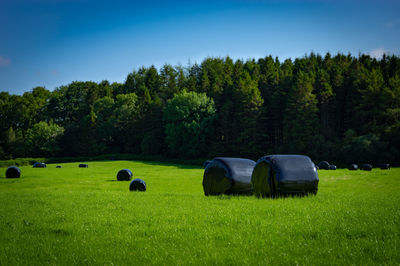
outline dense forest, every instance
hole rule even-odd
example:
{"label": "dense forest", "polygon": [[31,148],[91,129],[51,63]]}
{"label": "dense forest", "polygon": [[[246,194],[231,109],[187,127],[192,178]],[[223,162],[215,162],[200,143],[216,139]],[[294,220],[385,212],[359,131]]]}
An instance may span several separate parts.
{"label": "dense forest", "polygon": [[316,161],[323,159],[338,163],[385,162],[395,163],[400,162],[400,58],[396,56],[384,56],[380,60],[362,54],[357,57],[340,54],[333,56],[328,53],[324,56],[312,54],[294,60],[288,59],[282,62],[270,56],[261,59],[235,60],[228,58],[207,58],[200,64],[184,66],[143,67],[128,74],[124,83],[94,82],[73,82],[50,91],[42,87],[36,87],[20,96],[0,92],[0,159],[20,157],[93,156],[101,154],[122,153],[164,156],[183,159],[204,158],[216,156],[235,156],[257,159],[260,155],[283,153],[306,154]]}

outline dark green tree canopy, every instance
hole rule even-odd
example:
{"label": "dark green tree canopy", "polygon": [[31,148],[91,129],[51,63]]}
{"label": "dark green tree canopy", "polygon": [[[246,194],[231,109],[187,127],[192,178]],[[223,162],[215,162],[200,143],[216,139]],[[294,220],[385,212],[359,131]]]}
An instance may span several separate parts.
{"label": "dark green tree canopy", "polygon": [[211,126],[215,117],[215,106],[213,100],[207,97],[205,93],[184,92],[175,95],[171,100],[169,100],[164,110],[164,120],[166,124],[166,142],[171,153],[183,158],[194,158],[206,155],[208,147],[207,139],[210,137],[211,131]]}
{"label": "dark green tree canopy", "polygon": [[257,59],[235,60],[229,57],[221,58],[206,58],[200,63],[174,66],[166,64],[159,69],[153,66],[140,68],[129,73],[123,83],[76,81],[49,91],[42,87],[37,87],[21,95],[11,95],[6,92],[0,92],[0,159],[13,157],[94,155],[108,153],[127,153],[172,156],[181,158],[212,157],[220,156],[257,158],[265,154],[284,153],[302,153],[317,161],[325,160],[338,163],[376,162],[382,160],[391,163],[400,163],[400,57],[386,54],[380,60],[363,54],[357,57],[342,54],[332,55],[328,53],[323,56],[312,53],[303,57],[281,61],[271,56]]}

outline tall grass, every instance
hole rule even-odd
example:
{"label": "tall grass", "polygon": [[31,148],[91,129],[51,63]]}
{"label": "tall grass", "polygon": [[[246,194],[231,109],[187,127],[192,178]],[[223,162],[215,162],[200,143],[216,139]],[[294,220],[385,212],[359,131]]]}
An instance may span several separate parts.
{"label": "tall grass", "polygon": [[[228,196],[204,197],[201,184],[203,169],[195,166],[150,162],[110,161],[106,162],[89,162],[89,168],[78,168],[78,163],[65,163],[60,170],[51,165],[44,169],[21,167],[22,175],[21,179],[4,179],[5,168],[0,168],[0,265],[85,264],[114,264],[118,265],[151,264],[250,264],[255,265],[276,264],[400,264],[400,169],[383,170],[375,169],[371,172],[342,170],[332,171],[319,171],[320,182],[318,195],[301,198],[259,199],[252,196]],[[146,180],[148,190],[144,192],[129,192],[129,182],[116,182],[116,173],[123,168],[130,168],[135,176]]]}

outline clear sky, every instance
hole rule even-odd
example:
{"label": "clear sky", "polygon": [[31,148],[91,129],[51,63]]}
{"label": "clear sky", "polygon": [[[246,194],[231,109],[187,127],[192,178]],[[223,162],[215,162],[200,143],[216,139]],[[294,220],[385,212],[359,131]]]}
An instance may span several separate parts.
{"label": "clear sky", "polygon": [[167,1],[149,0],[145,1],[99,0],[0,0],[0,91],[7,91],[14,94],[21,94],[37,86],[43,86],[50,90],[62,85],[66,85],[76,80],[97,82],[104,80],[123,82],[129,72],[142,66],[148,67],[154,65],[159,68],[166,63],[173,65],[200,62],[207,57],[222,57],[229,56],[235,59],[259,58],[268,55],[277,56],[281,59],[301,57],[312,52],[323,54],[350,53],[356,56],[360,53],[366,53],[379,58],[383,53],[400,55],[400,0],[359,0],[355,1],[333,0],[279,0]]}

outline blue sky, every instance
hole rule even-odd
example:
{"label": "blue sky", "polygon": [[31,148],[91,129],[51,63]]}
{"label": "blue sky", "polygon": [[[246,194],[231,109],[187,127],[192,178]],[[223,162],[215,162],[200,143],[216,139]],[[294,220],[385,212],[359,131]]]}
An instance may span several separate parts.
{"label": "blue sky", "polygon": [[178,1],[64,0],[0,0],[0,91],[7,91],[14,94],[21,94],[37,86],[43,86],[50,90],[62,85],[66,85],[76,80],[97,82],[104,80],[123,82],[129,72],[142,66],[161,66],[166,63],[174,65],[200,62],[208,56],[217,57],[229,56],[235,59],[259,58],[268,55],[277,56],[281,59],[301,57],[312,52],[323,54],[327,52],[334,54],[338,52],[355,54],[364,53],[377,57],[384,53],[400,55],[400,1],[379,0],[375,1],[311,0],[306,1],[290,0],[270,0]]}

